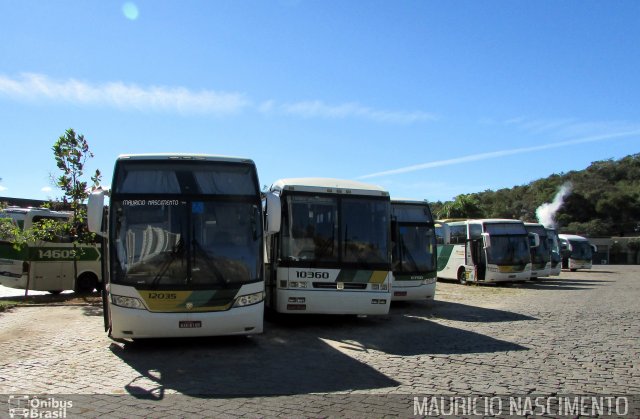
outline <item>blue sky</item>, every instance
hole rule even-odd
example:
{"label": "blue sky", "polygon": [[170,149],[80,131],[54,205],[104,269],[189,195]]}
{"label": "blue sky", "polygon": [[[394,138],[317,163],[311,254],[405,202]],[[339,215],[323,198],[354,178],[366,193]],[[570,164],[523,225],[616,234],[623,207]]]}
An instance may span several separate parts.
{"label": "blue sky", "polygon": [[89,171],[99,168],[109,184],[115,158],[122,153],[187,152],[240,156],[255,159],[263,186],[280,178],[316,176],[361,180],[386,187],[393,196],[447,201],[459,194],[521,185],[550,174],[585,169],[591,162],[640,152],[640,1],[375,1],[285,0],[183,1],[155,0],[128,2],[0,0],[0,139],[1,143],[0,196],[42,199],[60,197],[62,192],[51,187],[50,174],[58,174],[50,147],[68,127],[85,135],[95,156],[89,163]]}

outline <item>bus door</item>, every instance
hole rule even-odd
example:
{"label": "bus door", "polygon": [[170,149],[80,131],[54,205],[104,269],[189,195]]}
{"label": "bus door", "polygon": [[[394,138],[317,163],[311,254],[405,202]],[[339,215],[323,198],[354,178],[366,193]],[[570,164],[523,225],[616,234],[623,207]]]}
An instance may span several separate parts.
{"label": "bus door", "polygon": [[[465,249],[465,263],[467,274],[467,280],[475,281],[478,277],[478,270],[480,258],[478,247],[478,240],[470,239],[466,240]],[[481,245],[480,248],[481,251]]]}
{"label": "bus door", "polygon": [[467,259],[466,264],[474,267],[474,280],[484,280],[485,276],[486,268],[486,257],[484,256],[484,252],[483,243],[481,239],[471,239],[467,241]]}
{"label": "bus door", "polygon": [[[72,265],[72,263],[56,261],[32,261],[30,269],[31,279],[30,288],[43,291],[61,291],[67,289],[72,289],[73,285],[69,286],[69,281],[67,277],[69,273],[66,265]],[[73,272],[71,272],[71,277],[73,277]]]}

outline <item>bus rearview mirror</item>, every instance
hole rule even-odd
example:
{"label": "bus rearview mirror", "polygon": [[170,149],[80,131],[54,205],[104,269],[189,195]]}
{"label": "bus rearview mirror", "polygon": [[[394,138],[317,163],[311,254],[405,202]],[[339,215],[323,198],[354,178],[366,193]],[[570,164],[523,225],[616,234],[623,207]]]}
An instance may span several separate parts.
{"label": "bus rearview mirror", "polygon": [[266,200],[266,223],[265,230],[266,234],[274,234],[280,231],[281,219],[281,214],[280,197],[271,192],[266,194],[265,198]]}
{"label": "bus rearview mirror", "polygon": [[100,188],[92,192],[89,196],[87,204],[87,225],[90,232],[95,233],[101,236],[104,236],[103,222],[104,200],[106,192]]}

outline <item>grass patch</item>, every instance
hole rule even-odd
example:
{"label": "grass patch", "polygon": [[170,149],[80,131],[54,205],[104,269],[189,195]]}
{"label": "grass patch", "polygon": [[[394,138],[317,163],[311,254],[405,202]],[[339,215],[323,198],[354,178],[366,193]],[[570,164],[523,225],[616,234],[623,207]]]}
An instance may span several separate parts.
{"label": "grass patch", "polygon": [[10,300],[6,299],[8,300],[0,300],[0,313],[8,310],[14,307],[20,303],[14,300]]}

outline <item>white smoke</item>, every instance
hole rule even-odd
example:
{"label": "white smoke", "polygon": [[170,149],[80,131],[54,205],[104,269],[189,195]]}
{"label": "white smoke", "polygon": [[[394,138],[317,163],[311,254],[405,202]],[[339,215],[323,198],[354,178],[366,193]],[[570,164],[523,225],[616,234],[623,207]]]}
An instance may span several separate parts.
{"label": "white smoke", "polygon": [[539,223],[543,224],[546,227],[555,228],[555,214],[562,206],[566,197],[570,194],[573,186],[571,182],[565,182],[560,188],[554,197],[552,203],[544,203],[536,209],[536,215]]}

